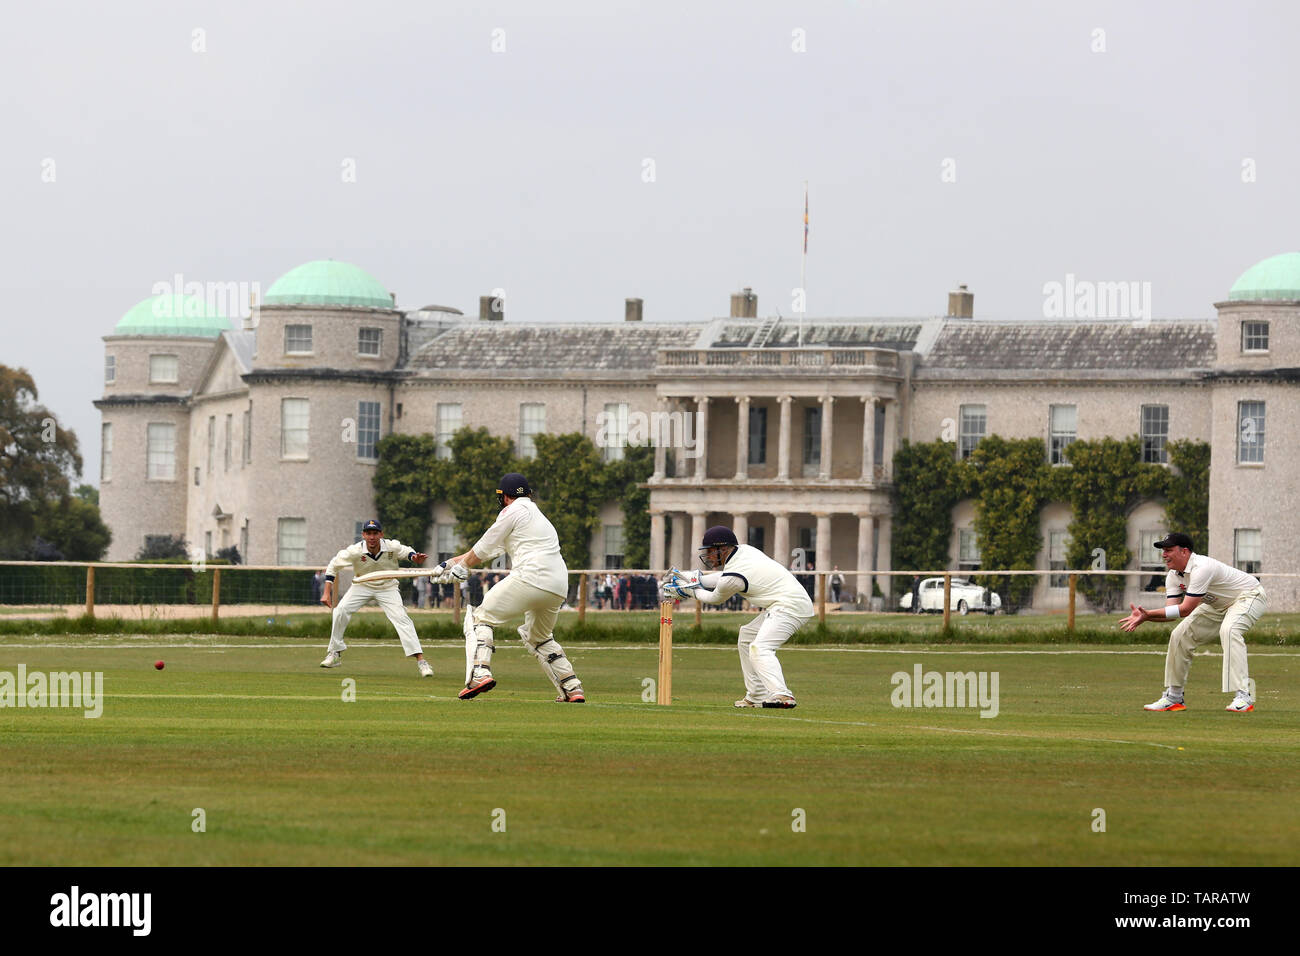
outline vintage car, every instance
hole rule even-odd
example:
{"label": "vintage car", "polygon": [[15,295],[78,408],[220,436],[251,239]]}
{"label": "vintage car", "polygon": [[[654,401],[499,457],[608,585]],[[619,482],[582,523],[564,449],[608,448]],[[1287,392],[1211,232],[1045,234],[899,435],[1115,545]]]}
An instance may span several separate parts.
{"label": "vintage car", "polygon": [[[1002,604],[998,594],[975,584],[964,578],[954,576],[951,580],[951,609],[963,616],[971,611],[983,611],[989,615],[1001,610]],[[919,586],[920,610],[924,612],[942,612],[944,604],[944,580],[941,576],[922,579]],[[909,589],[902,597],[899,603],[900,610],[912,611],[913,594]]]}

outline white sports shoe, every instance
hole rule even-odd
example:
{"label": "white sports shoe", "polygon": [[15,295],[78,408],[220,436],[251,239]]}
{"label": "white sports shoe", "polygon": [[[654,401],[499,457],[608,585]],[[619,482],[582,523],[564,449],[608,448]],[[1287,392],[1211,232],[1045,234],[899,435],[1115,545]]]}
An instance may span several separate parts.
{"label": "white sports shoe", "polygon": [[1253,700],[1247,695],[1239,691],[1235,698],[1225,709],[1230,712],[1239,713],[1251,712],[1254,708]]}
{"label": "white sports shoe", "polygon": [[341,665],[341,652],[335,652],[331,651],[326,656],[324,660],[320,663],[320,667],[325,668],[329,668],[336,667]]}
{"label": "white sports shoe", "polygon": [[1178,711],[1187,709],[1182,699],[1176,700],[1169,697],[1167,693],[1155,702],[1144,706],[1144,710],[1151,711]]}
{"label": "white sports shoe", "polygon": [[733,706],[737,708],[757,708],[761,705],[747,697],[744,697],[734,702]]}
{"label": "white sports shoe", "polygon": [[434,677],[434,672],[432,666],[428,661],[422,659],[417,662],[418,669],[420,677]]}

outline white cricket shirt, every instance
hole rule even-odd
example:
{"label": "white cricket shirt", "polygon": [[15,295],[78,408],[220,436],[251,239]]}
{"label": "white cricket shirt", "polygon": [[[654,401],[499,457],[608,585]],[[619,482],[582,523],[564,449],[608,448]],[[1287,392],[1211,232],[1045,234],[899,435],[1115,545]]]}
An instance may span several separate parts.
{"label": "white cricket shirt", "polygon": [[[815,609],[806,591],[790,571],[758,549],[742,544],[736,550],[717,575],[720,584],[730,578],[739,579],[741,586],[737,593],[743,594],[746,600],[755,607],[782,611],[795,617],[807,619],[814,615]],[[722,584],[721,591],[731,590]]]}
{"label": "white cricket shirt", "polygon": [[500,511],[495,522],[471,549],[481,562],[487,562],[503,553],[509,554],[511,562],[511,576],[517,576],[525,583],[562,597],[568,594],[568,576],[555,529],[529,497],[520,497]]}
{"label": "white cricket shirt", "polygon": [[1257,578],[1222,562],[1193,552],[1190,556],[1183,572],[1169,570],[1166,580],[1166,597],[1176,597],[1180,599],[1184,596],[1200,597],[1215,610],[1225,610],[1241,595],[1261,585]]}
{"label": "white cricket shirt", "polygon": [[[409,560],[415,551],[398,540],[380,538],[378,557],[372,556],[363,540],[339,551],[325,569],[326,580],[332,581],[346,568],[351,568],[356,576],[378,571],[399,570],[401,560]],[[389,579],[355,585],[375,589],[394,589],[398,587],[398,579]]]}

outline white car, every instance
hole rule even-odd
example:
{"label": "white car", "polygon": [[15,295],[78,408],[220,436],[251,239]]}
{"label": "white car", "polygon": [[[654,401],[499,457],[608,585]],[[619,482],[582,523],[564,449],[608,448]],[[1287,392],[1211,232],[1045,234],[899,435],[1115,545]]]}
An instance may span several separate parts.
{"label": "white car", "polygon": [[[950,608],[963,616],[971,611],[983,611],[990,615],[1001,609],[1002,605],[999,595],[964,578],[952,577],[951,582]],[[924,612],[936,611],[942,612],[944,604],[944,580],[941,576],[922,579],[919,586],[920,610]],[[913,596],[910,590],[903,594],[899,604],[900,610],[911,611]]]}

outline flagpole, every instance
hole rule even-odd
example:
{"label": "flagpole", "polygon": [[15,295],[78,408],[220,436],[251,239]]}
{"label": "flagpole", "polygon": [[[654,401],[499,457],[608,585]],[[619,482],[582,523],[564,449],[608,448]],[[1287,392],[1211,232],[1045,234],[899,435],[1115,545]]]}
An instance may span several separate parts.
{"label": "flagpole", "polygon": [[802,349],[803,318],[807,308],[806,267],[809,223],[808,208],[808,181],[805,181],[804,231],[801,264],[801,289],[802,307],[799,315],[798,338],[798,347]]}

